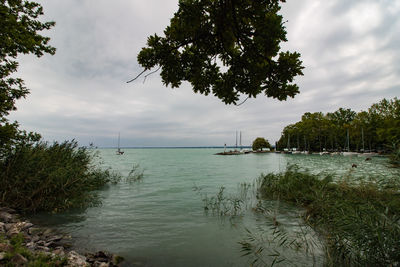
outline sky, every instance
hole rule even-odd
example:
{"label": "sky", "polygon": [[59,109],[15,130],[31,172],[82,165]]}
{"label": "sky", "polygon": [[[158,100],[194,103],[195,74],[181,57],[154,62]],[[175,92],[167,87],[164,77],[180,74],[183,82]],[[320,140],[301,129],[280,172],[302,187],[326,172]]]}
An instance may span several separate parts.
{"label": "sky", "polygon": [[57,26],[41,34],[51,37],[51,44],[57,48],[55,56],[46,55],[40,58],[30,55],[19,56],[19,77],[23,78],[31,93],[26,98],[17,102],[18,110],[12,113],[9,118],[18,121],[23,129],[41,133],[44,139],[49,142],[75,139],[82,145],[93,144],[100,147],[116,147],[119,132],[122,147],[163,146],[212,146],[235,145],[235,131],[242,131],[242,145],[250,145],[256,137],[264,137],[272,143],[278,140],[283,129],[287,125],[299,121],[305,112],[333,112],[341,107],[361,111],[384,98],[400,97],[400,0],[306,0],[300,1],[290,0],[282,4],[281,13],[284,17],[288,42],[282,44],[282,51],[300,52],[304,67],[304,75],[295,79],[300,88],[300,94],[283,102],[262,95],[248,100],[241,106],[226,105],[212,95],[206,96],[194,93],[189,83],[184,83],[178,88],[172,89],[163,85],[158,73],[149,76],[145,81],[141,78],[132,83],[125,83],[143,70],[137,63],[136,57],[141,48],[145,46],[147,37],[155,33],[161,34],[178,8],[178,0],[41,0],[44,11],[43,21],[54,20]]}

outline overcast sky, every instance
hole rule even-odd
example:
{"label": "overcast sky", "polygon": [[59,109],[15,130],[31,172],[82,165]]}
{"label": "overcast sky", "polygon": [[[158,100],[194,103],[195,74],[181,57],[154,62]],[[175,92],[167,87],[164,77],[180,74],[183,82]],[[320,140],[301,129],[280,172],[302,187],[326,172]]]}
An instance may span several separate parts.
{"label": "overcast sky", "polygon": [[215,97],[195,94],[187,82],[177,89],[165,88],[158,74],[150,75],[143,84],[143,78],[127,85],[126,81],[136,76],[142,70],[136,60],[136,55],[145,44],[148,36],[156,33],[161,34],[178,7],[178,0],[44,0],[39,2],[44,6],[45,20],[55,20],[56,26],[44,34],[51,37],[51,44],[57,48],[56,55],[39,58],[32,56],[24,56],[20,58],[19,76],[23,78],[31,92],[26,99],[17,101],[18,110],[11,115],[10,119],[18,120],[25,130],[40,132],[46,141],[76,139],[82,145],[87,145],[91,142],[98,146],[116,146],[119,131],[122,146],[184,146],[233,145],[235,141],[235,131],[242,131],[242,143],[248,145],[258,136],[265,137],[272,143],[279,139],[283,127],[299,120],[304,112],[331,112],[343,107],[358,111],[366,109],[383,98],[392,98],[400,95],[400,0],[302,0],[289,0],[283,4],[282,13],[286,22],[288,42],[283,45],[283,50],[300,51],[305,68],[304,75],[296,80],[300,88],[300,94],[293,99],[283,102],[261,96],[249,100],[241,106],[227,106]]}

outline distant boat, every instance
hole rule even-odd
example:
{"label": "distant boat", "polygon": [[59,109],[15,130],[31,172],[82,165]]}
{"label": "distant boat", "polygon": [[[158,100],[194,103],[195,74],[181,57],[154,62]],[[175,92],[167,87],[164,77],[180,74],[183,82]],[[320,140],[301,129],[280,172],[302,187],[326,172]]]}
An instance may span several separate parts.
{"label": "distant boat", "polygon": [[118,147],[116,153],[118,155],[123,155],[124,153],[124,151],[121,151],[120,146],[120,132],[118,135]]}

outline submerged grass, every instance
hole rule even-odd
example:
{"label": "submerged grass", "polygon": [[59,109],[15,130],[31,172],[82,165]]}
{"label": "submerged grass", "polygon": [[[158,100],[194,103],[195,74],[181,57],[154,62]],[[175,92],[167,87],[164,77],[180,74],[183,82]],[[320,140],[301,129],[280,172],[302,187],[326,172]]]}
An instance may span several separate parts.
{"label": "submerged grass", "polygon": [[[214,196],[209,197],[206,193],[202,195],[203,199],[204,209],[207,214],[210,213],[217,216],[225,216],[230,217],[241,216],[246,211],[249,198],[249,192],[252,186],[252,185],[245,183],[241,183],[238,188],[240,194],[234,195],[227,195],[225,192],[225,187],[221,186],[219,189],[218,193]],[[201,189],[195,186],[194,191],[200,191]]]}
{"label": "submerged grass", "polygon": [[320,177],[312,174],[300,172],[292,167],[284,173],[263,175],[260,179],[260,192],[262,197],[268,199],[277,199],[306,208],[303,217],[306,223],[322,235],[326,243],[326,266],[398,266],[400,262],[400,190],[399,181],[359,181],[352,183],[347,179],[340,181],[334,182],[331,176]]}
{"label": "submerged grass", "polygon": [[132,184],[133,183],[138,183],[143,181],[144,175],[144,170],[140,168],[140,165],[138,164],[134,164],[133,163],[132,168],[128,174],[129,175],[125,178],[125,182]]}

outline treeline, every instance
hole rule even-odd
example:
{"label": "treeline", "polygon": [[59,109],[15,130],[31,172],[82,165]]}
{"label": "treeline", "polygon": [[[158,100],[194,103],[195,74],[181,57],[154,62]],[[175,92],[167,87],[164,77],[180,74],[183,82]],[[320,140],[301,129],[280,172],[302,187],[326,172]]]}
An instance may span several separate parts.
{"label": "treeline", "polygon": [[391,152],[399,148],[400,142],[400,100],[396,97],[390,100],[384,99],[379,102],[374,104],[366,111],[356,112],[350,109],[339,108],[338,110],[332,113],[326,113],[318,112],[312,113],[308,112],[304,114],[299,122],[289,125],[284,128],[280,139],[277,143],[277,149],[281,150],[285,148],[296,148],[297,150],[316,151],[364,151]]}

